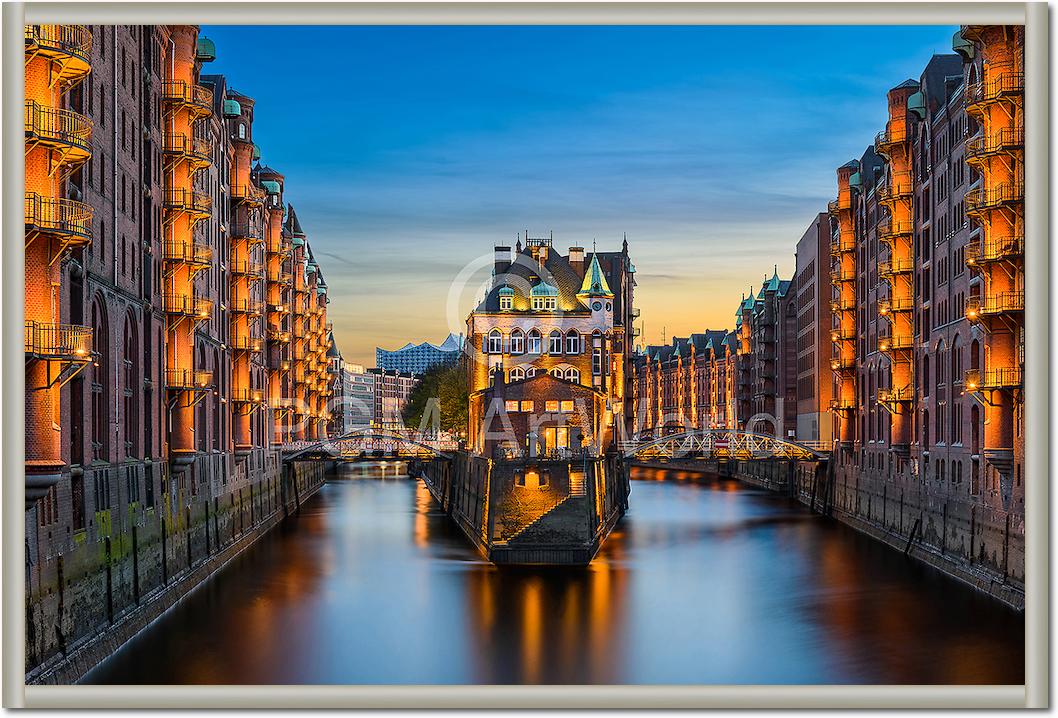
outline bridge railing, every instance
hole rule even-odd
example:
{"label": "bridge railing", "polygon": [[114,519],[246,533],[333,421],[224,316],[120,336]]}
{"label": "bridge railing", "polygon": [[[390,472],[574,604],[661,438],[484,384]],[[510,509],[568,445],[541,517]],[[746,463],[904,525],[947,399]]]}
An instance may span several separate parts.
{"label": "bridge railing", "polygon": [[619,447],[626,457],[643,459],[704,458],[722,458],[752,460],[767,459],[819,460],[825,457],[825,449],[802,442],[793,442],[762,434],[732,430],[706,430],[679,433],[648,440],[622,442]]}

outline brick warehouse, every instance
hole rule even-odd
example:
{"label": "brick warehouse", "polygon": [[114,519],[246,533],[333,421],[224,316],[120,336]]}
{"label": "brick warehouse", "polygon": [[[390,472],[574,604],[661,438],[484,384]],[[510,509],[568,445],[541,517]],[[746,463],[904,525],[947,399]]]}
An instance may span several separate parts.
{"label": "brick warehouse", "polygon": [[26,26],[26,335],[27,665],[31,681],[76,677],[93,663],[92,646],[117,640],[161,610],[280,517],[294,494],[300,500],[322,482],[322,466],[298,467],[291,486],[280,473],[278,447],[293,441],[325,438],[331,388],[326,284],[293,208],[285,209],[283,176],[259,163],[260,152],[252,137],[254,100],[228,87],[224,77],[199,74],[216,50],[193,26]]}
{"label": "brick warehouse", "polygon": [[918,80],[907,80],[889,92],[889,123],[862,156],[838,169],[838,199],[831,203],[834,298],[835,436],[839,439],[833,503],[837,512],[896,543],[919,541],[931,561],[955,565],[959,574],[1016,603],[1024,581],[1024,499],[1021,426],[1024,288],[1021,160],[1023,153],[1022,110],[1022,28],[965,26],[954,37],[955,54],[934,56]]}

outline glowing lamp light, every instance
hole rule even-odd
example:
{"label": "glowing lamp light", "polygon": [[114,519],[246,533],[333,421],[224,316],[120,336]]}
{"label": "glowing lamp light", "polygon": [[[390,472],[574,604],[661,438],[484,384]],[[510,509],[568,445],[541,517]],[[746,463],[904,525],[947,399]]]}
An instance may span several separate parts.
{"label": "glowing lamp light", "polygon": [[966,313],[966,315],[968,319],[972,320],[976,319],[977,315],[977,310],[975,309],[968,309]]}
{"label": "glowing lamp light", "polygon": [[889,347],[889,343],[887,342],[881,342],[879,346],[880,351],[888,351]]}
{"label": "glowing lamp light", "polygon": [[75,349],[75,355],[79,356],[83,356],[87,353],[86,352],[83,348],[77,348],[79,349]]}

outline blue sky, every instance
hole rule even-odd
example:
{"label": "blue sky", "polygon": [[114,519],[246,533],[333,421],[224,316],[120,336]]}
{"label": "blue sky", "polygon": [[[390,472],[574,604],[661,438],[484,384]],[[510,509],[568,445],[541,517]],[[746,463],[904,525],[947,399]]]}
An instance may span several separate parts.
{"label": "blue sky", "polygon": [[465,266],[526,229],[537,235],[554,231],[555,244],[617,249],[625,232],[638,271],[637,304],[642,308],[647,340],[730,325],[740,295],[777,264],[782,275],[792,274],[794,245],[814,216],[835,194],[835,168],[861,153],[885,121],[887,89],[919,75],[933,53],[950,53],[953,27],[377,27],[205,26],[201,32],[215,41],[218,57],[203,72],[225,74],[231,86],[256,99],[254,134],[265,162],[286,175],[286,199],[294,204],[327,278],[338,343],[348,359],[373,366],[374,346],[394,347],[458,332],[485,269],[447,306],[451,281]]}

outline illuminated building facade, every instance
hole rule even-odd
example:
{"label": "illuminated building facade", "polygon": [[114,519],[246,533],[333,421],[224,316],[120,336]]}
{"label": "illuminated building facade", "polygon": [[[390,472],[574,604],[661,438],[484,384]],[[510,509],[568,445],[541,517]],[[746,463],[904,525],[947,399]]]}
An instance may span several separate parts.
{"label": "illuminated building facade", "polygon": [[[27,662],[31,668],[134,611],[148,594],[174,586],[173,578],[241,539],[276,509],[279,491],[278,445],[301,437],[294,419],[304,418],[304,438],[321,437],[328,417],[326,285],[301,232],[301,255],[291,255],[293,235],[284,231],[283,177],[257,164],[259,153],[252,139],[253,100],[230,89],[222,76],[201,75],[202,66],[215,58],[215,46],[195,26],[25,26],[26,127],[25,268],[27,579]],[[291,331],[286,307],[263,311],[268,290],[285,301],[300,286],[313,289],[299,307],[306,360],[303,385],[290,380],[289,343],[268,328]],[[299,479],[322,469],[303,467],[294,472]]]}
{"label": "illuminated building facade", "polygon": [[840,338],[827,329],[831,326],[831,306],[832,288],[830,270],[830,244],[831,226],[827,214],[821,212],[813,220],[797,243],[793,287],[796,305],[796,395],[797,405],[795,438],[802,442],[816,442],[828,448],[832,445],[833,423],[831,419],[832,372],[831,363],[832,340]]}
{"label": "illuminated building facade", "polygon": [[[582,247],[571,247],[564,257],[553,248],[553,238],[527,238],[525,245],[496,247],[492,284],[484,299],[467,319],[466,364],[470,394],[470,446],[478,453],[491,455],[498,450],[510,455],[543,455],[588,447],[591,452],[604,452],[626,422],[625,392],[629,382],[631,356],[628,332],[634,314],[631,306],[634,268],[629,260],[626,241],[620,252],[587,254]],[[500,406],[503,414],[519,415],[513,433],[491,426],[500,420]],[[507,438],[492,438],[506,432]]]}

